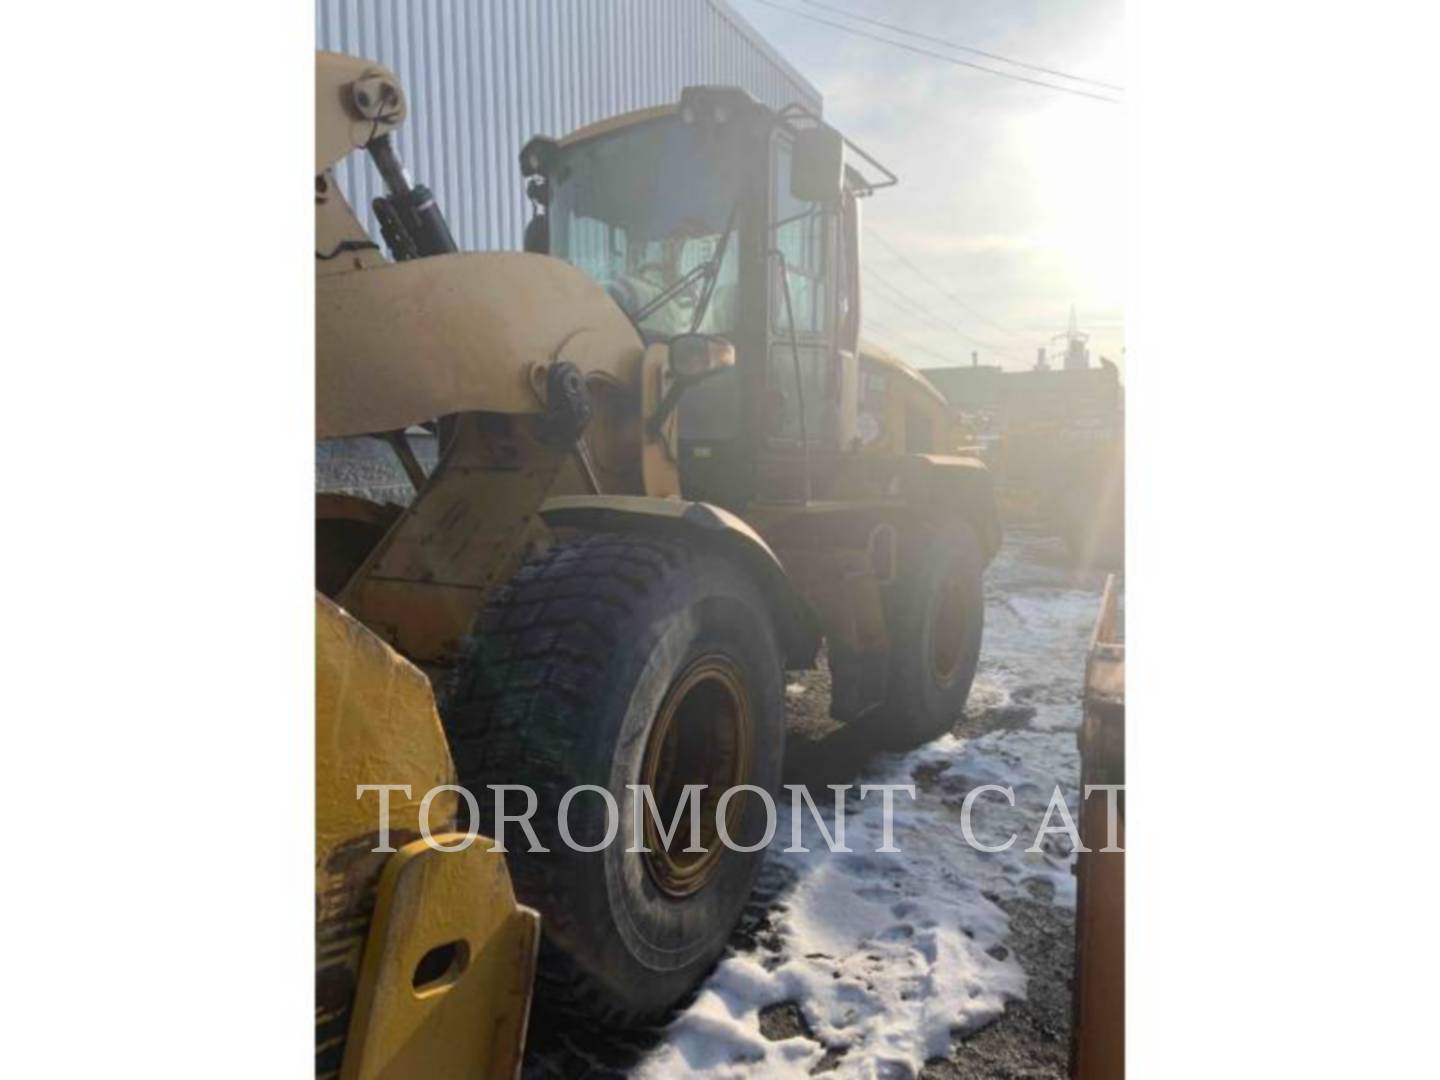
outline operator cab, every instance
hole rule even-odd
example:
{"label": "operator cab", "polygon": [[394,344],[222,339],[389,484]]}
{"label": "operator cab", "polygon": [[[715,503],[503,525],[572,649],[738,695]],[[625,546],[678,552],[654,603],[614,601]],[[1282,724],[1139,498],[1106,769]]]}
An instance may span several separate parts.
{"label": "operator cab", "polygon": [[[647,344],[698,334],[722,337],[734,346],[736,362],[692,383],[679,399],[680,473],[687,496],[738,508],[754,501],[799,501],[820,493],[812,488],[824,471],[813,466],[854,448],[860,296],[858,280],[858,201],[896,178],[800,105],[772,111],[735,87],[690,87],[677,105],[645,110],[585,128],[561,141],[537,136],[522,150],[521,165],[536,212],[526,232],[526,248],[568,261],[597,281],[630,318]],[[845,160],[847,147],[882,175],[872,181]]]}

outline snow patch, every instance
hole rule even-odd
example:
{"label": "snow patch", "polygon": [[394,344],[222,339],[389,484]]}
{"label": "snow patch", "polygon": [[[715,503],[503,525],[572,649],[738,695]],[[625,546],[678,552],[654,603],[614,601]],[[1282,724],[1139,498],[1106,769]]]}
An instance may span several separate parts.
{"label": "snow patch", "polygon": [[[912,753],[880,757],[860,783],[916,785],[915,801],[897,791],[893,819],[895,853],[877,852],[883,841],[882,795],[873,791],[862,800],[853,788],[845,808],[845,840],[853,853],[828,851],[807,809],[801,809],[805,853],[790,853],[791,807],[780,806],[779,826],[756,892],[772,910],[777,949],[730,957],[719,966],[695,1001],[667,1030],[665,1042],[641,1063],[636,1077],[804,1077],[828,1049],[845,1050],[834,1075],[841,1077],[917,1072],[926,1060],[947,1054],[954,1035],[971,1031],[1002,1013],[1007,1001],[1025,996],[1026,976],[1005,942],[1010,924],[997,899],[1019,894],[1029,879],[1049,881],[1059,903],[1074,903],[1068,852],[1055,850],[1027,853],[1055,782],[1045,769],[1074,767],[1056,747],[1071,740],[1025,732],[1003,732],[969,742],[948,735]],[[1002,797],[978,800],[972,813],[975,834],[990,845],[1018,832],[1011,850],[993,854],[971,849],[961,831],[960,810],[965,791],[982,782],[1014,787],[1017,806],[1011,809]],[[760,1010],[786,1001],[798,1005],[812,1034],[771,1042],[761,1034]]]}
{"label": "snow patch", "polygon": [[1035,710],[1028,727],[1045,732],[1077,729],[1080,724],[1084,663],[1105,575],[1096,573],[1078,573],[1069,566],[1060,540],[1013,530],[986,574],[987,608],[980,669],[967,708],[1018,706]]}

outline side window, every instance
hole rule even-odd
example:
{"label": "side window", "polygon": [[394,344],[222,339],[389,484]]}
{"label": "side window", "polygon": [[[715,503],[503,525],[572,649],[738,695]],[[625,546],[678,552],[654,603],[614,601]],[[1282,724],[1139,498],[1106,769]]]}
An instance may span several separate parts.
{"label": "side window", "polygon": [[[791,144],[781,137],[776,143],[772,199],[773,212],[772,223],[781,223],[774,231],[773,246],[784,254],[796,331],[800,334],[815,334],[823,331],[826,300],[824,293],[825,237],[826,217],[817,211],[815,204],[797,200],[790,194]],[[772,326],[777,332],[785,333],[788,329],[784,292],[778,260],[772,260]]]}
{"label": "side window", "polygon": [[836,328],[837,342],[841,348],[849,347],[845,340],[851,308],[852,287],[851,282],[851,269],[847,242],[842,235],[837,240],[835,255],[835,286],[837,291],[836,304]]}
{"label": "side window", "polygon": [[858,352],[858,331],[857,320],[860,292],[858,267],[854,261],[859,227],[858,208],[855,198],[847,197],[837,225],[836,240],[836,327],[837,343],[840,348]]}

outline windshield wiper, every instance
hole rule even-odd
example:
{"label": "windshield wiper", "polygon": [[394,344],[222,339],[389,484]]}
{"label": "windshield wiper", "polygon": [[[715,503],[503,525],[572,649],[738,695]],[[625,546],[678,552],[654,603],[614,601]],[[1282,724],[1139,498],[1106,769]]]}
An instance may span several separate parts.
{"label": "windshield wiper", "polygon": [[685,274],[633,314],[632,320],[638,326],[689,286],[703,277],[705,281],[701,294],[696,303],[689,330],[693,334],[702,322],[715,288],[743,193],[736,197],[727,216],[725,226],[715,250],[711,257]]}
{"label": "windshield wiper", "polygon": [[728,213],[724,230],[712,258],[705,265],[710,268],[704,288],[696,303],[689,329],[689,333],[695,333],[703,320],[717,283],[720,269],[726,252],[743,192],[737,195]]}
{"label": "windshield wiper", "polygon": [[632,316],[633,321],[638,325],[657,311],[692,283],[710,271],[710,261],[698,265],[685,274],[637,311]]}

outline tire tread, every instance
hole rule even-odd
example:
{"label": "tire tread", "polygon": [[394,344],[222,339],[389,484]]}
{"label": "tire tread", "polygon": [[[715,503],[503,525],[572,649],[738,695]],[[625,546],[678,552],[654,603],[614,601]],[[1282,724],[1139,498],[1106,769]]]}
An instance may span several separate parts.
{"label": "tire tread", "polygon": [[[694,554],[677,541],[628,534],[594,533],[557,544],[526,562],[510,581],[496,590],[460,649],[458,661],[441,695],[441,713],[461,785],[477,793],[482,831],[493,826],[490,801],[479,797],[486,784],[508,782],[523,774],[544,803],[585,779],[575,776],[572,765],[594,696],[592,688],[602,679],[629,617]],[[553,941],[572,928],[563,903],[546,912],[537,978],[547,1004],[617,1025],[632,1026],[657,1017],[627,1009],[599,980]],[[520,898],[564,895],[557,859],[509,860]],[[531,821],[542,844],[554,850],[560,843],[555,822],[538,813]]]}

